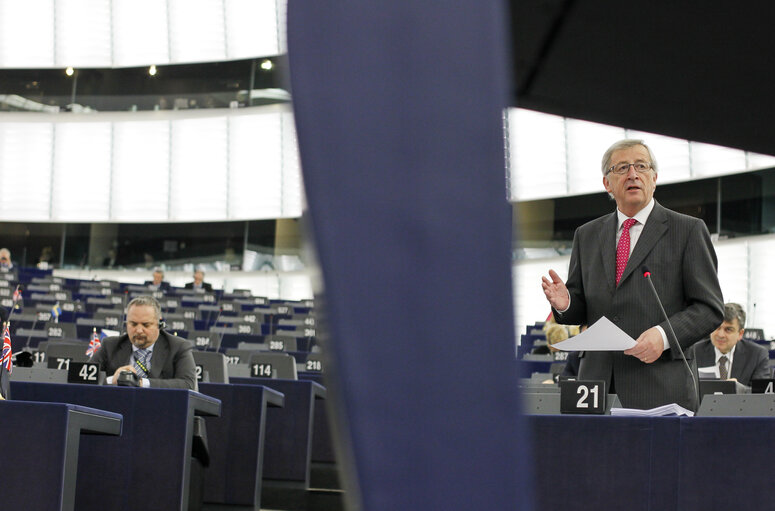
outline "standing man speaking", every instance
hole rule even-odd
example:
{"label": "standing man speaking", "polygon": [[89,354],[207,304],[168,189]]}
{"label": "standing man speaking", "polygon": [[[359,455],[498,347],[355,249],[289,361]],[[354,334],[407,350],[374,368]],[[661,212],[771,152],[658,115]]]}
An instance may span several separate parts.
{"label": "standing man speaking", "polygon": [[[602,158],[603,185],[616,204],[616,211],[585,224],[577,229],[574,238],[567,283],[563,282],[554,270],[549,270],[550,280],[543,276],[542,288],[558,322],[568,324],[592,324],[604,316],[637,341],[635,346],[623,352],[584,352],[580,357],[579,380],[605,380],[609,390],[618,394],[624,407],[647,409],[674,402],[695,412],[699,406],[691,377],[680,355],[670,348],[667,335],[670,329],[661,312],[659,304],[640,269],[646,265],[652,274],[651,278],[683,351],[711,332],[723,321],[723,301],[717,275],[717,260],[707,227],[701,220],[666,209],[653,199],[658,172],[657,163],[649,147],[642,140],[623,140],[611,145]],[[690,360],[693,372],[697,366]]]}

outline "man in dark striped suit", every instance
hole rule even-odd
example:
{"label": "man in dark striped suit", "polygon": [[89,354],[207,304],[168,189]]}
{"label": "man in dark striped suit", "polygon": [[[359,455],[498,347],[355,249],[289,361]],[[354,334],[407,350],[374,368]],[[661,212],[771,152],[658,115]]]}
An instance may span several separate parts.
{"label": "man in dark striped suit", "polygon": [[[604,187],[617,204],[616,211],[580,226],[575,233],[567,283],[563,282],[553,269],[549,273],[551,280],[543,278],[543,289],[558,322],[569,324],[593,324],[604,315],[636,341],[636,346],[623,352],[585,352],[580,356],[579,379],[604,381],[619,395],[623,406],[646,409],[674,402],[694,411],[699,406],[691,377],[680,356],[668,343],[669,327],[649,286],[640,269],[645,265],[651,270],[653,283],[684,351],[715,329],[723,321],[723,300],[717,276],[717,261],[707,228],[701,220],[668,210],[653,199],[658,171],[656,159],[646,144],[639,140],[622,140],[611,146],[604,155],[602,165]],[[696,364],[692,363],[692,369],[696,374]]]}

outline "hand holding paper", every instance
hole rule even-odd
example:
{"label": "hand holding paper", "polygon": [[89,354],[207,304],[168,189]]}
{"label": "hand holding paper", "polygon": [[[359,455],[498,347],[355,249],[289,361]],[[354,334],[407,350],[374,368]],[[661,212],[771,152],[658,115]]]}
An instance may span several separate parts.
{"label": "hand holding paper", "polygon": [[635,340],[615,325],[605,317],[602,317],[585,331],[571,338],[561,342],[553,344],[552,347],[565,351],[621,351],[629,349],[637,345]]}

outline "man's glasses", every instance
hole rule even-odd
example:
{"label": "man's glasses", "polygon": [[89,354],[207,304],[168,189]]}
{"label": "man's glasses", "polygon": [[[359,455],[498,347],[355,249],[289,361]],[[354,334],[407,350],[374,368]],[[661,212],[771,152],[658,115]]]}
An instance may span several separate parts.
{"label": "man's glasses", "polygon": [[629,171],[629,167],[633,166],[638,173],[643,173],[647,172],[652,168],[650,163],[646,162],[639,161],[634,163],[619,163],[612,166],[607,170],[607,173],[613,173],[619,175],[625,174]]}

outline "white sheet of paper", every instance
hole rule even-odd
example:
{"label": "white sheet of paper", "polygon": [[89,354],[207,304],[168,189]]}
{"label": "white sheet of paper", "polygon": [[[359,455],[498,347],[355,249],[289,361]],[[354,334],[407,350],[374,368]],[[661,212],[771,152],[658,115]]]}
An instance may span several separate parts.
{"label": "white sheet of paper", "polygon": [[720,378],[719,370],[718,366],[710,366],[698,368],[698,372],[700,379],[716,379]]}
{"label": "white sheet of paper", "polygon": [[565,351],[623,351],[636,345],[636,341],[605,317],[602,317],[585,331],[564,341],[559,342],[552,345],[555,348]]}

